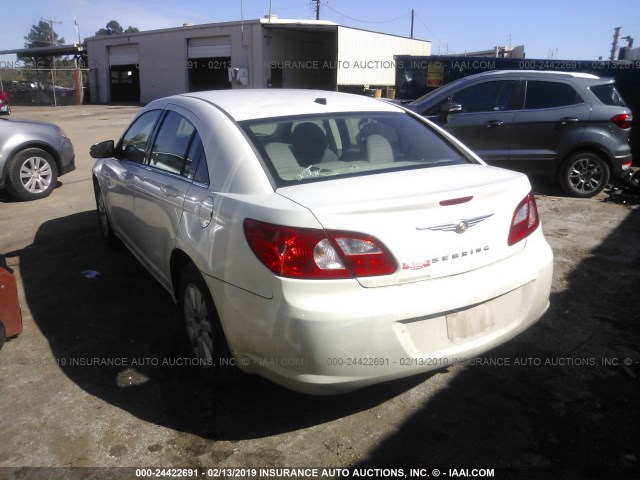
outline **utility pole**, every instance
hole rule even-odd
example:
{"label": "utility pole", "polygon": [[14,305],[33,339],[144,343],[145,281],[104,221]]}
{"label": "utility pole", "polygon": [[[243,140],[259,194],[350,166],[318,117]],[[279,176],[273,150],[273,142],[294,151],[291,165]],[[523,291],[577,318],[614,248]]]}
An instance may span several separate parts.
{"label": "utility pole", "polygon": [[[53,94],[54,106],[57,107],[56,88],[55,62],[55,56],[53,56],[52,59],[53,60],[52,65],[53,67],[51,71],[52,89]],[[55,46],[55,38],[53,25],[54,23],[58,24],[62,24],[62,21],[58,21],[51,19],[43,19],[41,16],[41,21],[47,22],[50,26],[51,46]]]}
{"label": "utility pole", "polygon": [[50,26],[50,33],[51,37],[50,40],[51,46],[55,46],[55,40],[54,29],[53,24],[60,24],[64,23],[62,21],[58,21],[51,19],[45,19],[41,17],[41,21],[43,21],[49,24]]}
{"label": "utility pole", "polygon": [[411,11],[411,31],[410,38],[414,38],[414,19],[415,11],[413,8]]}
{"label": "utility pole", "polygon": [[321,0],[315,0],[316,6],[316,20],[320,20],[320,8]]}

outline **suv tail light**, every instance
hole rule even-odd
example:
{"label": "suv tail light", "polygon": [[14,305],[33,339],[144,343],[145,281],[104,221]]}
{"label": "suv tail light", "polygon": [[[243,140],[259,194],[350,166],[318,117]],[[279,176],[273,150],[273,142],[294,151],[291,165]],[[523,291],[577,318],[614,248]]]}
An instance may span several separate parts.
{"label": "suv tail light", "polygon": [[307,279],[334,279],[386,275],[392,274],[397,268],[397,264],[384,245],[373,237],[360,233],[315,229],[288,227],[266,223],[251,219],[244,219],[245,236],[252,250],[259,260],[276,275],[292,278]]}
{"label": "suv tail light", "polygon": [[537,229],[540,223],[538,214],[537,207],[533,193],[530,192],[520,203],[517,207],[514,212],[508,237],[508,245],[510,246],[515,244],[524,239]]}
{"label": "suv tail light", "polygon": [[611,118],[611,122],[617,126],[622,129],[627,129],[631,128],[631,126],[633,119],[633,115],[624,113],[626,114],[620,114],[615,116]]}

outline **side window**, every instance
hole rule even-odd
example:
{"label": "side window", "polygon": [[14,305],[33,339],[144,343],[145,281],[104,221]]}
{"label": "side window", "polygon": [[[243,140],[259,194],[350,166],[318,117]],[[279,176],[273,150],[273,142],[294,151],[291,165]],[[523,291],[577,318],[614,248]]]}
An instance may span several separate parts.
{"label": "side window", "polygon": [[148,145],[149,139],[162,112],[161,110],[153,110],[145,113],[136,119],[134,123],[129,127],[120,141],[116,149],[115,156],[120,159],[125,159],[141,163],[143,162],[145,153]]}
{"label": "side window", "polygon": [[163,120],[155,140],[149,159],[149,165],[153,167],[173,173],[182,174],[185,169],[187,149],[194,134],[195,129],[191,123],[179,114],[173,111],[168,111]]}
{"label": "side window", "polygon": [[510,109],[510,101],[515,81],[511,80],[503,80],[501,81],[493,81],[477,84],[457,92],[453,96],[451,101],[462,105],[463,112],[471,113],[484,112],[504,111]]}
{"label": "side window", "polygon": [[625,102],[616,88],[613,84],[605,84],[601,85],[596,85],[589,88],[597,97],[600,101],[607,105],[615,106],[619,106],[626,107]]}
{"label": "side window", "polygon": [[208,186],[210,182],[209,177],[209,173],[203,145],[199,135],[197,131],[187,154],[185,166],[183,174],[184,175],[198,183]]}
{"label": "side window", "polygon": [[544,81],[528,81],[527,86],[525,104],[525,109],[535,109],[554,108],[568,106],[583,103],[583,99],[578,94],[570,85],[564,83]]}

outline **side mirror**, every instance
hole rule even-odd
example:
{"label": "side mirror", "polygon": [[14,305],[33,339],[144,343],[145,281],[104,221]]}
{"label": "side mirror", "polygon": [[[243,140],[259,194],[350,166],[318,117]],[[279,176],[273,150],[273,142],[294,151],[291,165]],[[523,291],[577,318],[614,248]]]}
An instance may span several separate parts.
{"label": "side mirror", "polygon": [[458,113],[462,112],[462,105],[455,103],[444,103],[441,108],[441,118],[443,123],[447,123],[449,115]]}
{"label": "side mirror", "polygon": [[95,144],[90,147],[90,153],[89,151],[91,157],[96,159],[112,157],[114,154],[114,140],[108,140]]}

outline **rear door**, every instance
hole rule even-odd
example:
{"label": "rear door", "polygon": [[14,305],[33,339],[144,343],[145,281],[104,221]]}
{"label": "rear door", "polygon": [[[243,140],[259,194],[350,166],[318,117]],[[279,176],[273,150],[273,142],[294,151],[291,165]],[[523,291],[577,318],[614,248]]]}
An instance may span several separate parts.
{"label": "rear door", "polygon": [[442,119],[440,113],[443,101],[423,114],[452,134],[475,152],[484,160],[490,163],[494,161],[508,158],[510,147],[509,127],[514,118],[513,101],[517,80],[511,79],[485,80],[456,91],[448,98],[448,102],[462,105],[462,112],[449,115],[447,119]]}
{"label": "rear door", "polygon": [[525,80],[524,85],[524,96],[523,109],[516,111],[510,131],[511,147],[508,162],[501,163],[502,166],[533,174],[554,174],[558,161],[568,146],[578,144],[584,132],[585,126],[591,116],[591,104],[586,102],[574,88],[571,83],[560,80]]}

